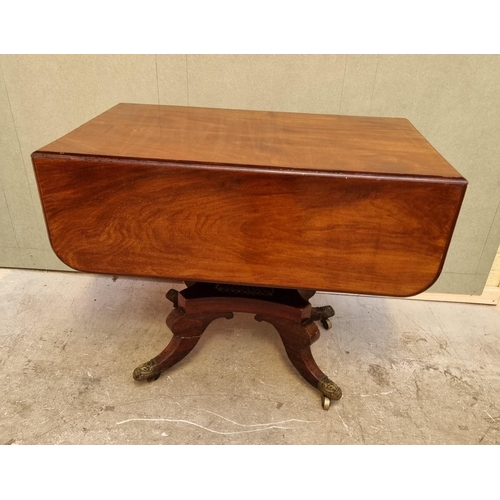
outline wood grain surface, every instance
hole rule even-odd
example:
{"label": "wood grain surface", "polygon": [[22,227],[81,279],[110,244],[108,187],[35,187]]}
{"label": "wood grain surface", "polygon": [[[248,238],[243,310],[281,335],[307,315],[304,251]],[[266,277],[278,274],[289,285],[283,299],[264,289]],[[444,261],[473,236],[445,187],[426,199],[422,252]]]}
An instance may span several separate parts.
{"label": "wood grain surface", "polygon": [[43,153],[33,153],[35,170],[52,246],[59,257],[69,266],[83,271],[180,279],[382,295],[407,296],[421,292],[432,284],[441,270],[466,187],[465,179],[393,175],[367,175],[225,166]]}
{"label": "wood grain surface", "polygon": [[236,110],[139,104],[119,104],[58,140],[40,149],[45,152],[191,162],[189,163],[243,165],[321,171],[358,172],[461,178],[460,174],[436,151],[408,120],[400,118],[385,118]]}

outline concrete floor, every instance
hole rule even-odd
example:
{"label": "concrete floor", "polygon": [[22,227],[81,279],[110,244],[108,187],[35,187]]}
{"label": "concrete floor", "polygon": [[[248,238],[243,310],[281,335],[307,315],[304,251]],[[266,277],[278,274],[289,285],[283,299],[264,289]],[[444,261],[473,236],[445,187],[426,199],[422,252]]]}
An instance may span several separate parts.
{"label": "concrete floor", "polygon": [[317,294],[312,300],[313,305],[331,304],[336,311],[332,330],[324,331],[312,350],[320,367],[343,388],[344,397],[327,411],[321,409],[319,393],[302,380],[287,359],[277,333],[268,323],[256,323],[251,315],[237,314],[233,320],[218,319],[209,327],[192,354],[153,383],[136,383],[132,378],[133,368],[162,351],[171,337],[164,320],[173,306],[164,297],[171,284],[160,281],[71,273],[0,269],[0,443],[19,444],[470,444],[500,444],[500,311],[498,307],[350,296]]}

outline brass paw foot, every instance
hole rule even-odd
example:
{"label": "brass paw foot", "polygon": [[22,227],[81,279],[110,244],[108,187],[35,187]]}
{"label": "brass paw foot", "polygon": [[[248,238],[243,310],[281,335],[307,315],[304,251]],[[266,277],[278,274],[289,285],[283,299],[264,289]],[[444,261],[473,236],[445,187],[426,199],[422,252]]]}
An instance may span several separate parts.
{"label": "brass paw foot", "polygon": [[326,330],[332,328],[332,324],[329,318],[334,316],[335,312],[331,306],[327,305],[328,306],[314,307],[312,309],[311,316],[311,320],[316,321],[320,321],[322,325]]}
{"label": "brass paw foot", "polygon": [[331,400],[339,400],[342,396],[342,392],[339,386],[338,386],[325,375],[318,383],[318,389],[322,394],[322,406],[324,410],[328,410],[330,406]]}
{"label": "brass paw foot", "polygon": [[160,369],[155,360],[151,360],[145,363],[144,363],[135,369],[133,373],[133,378],[137,381],[141,381],[145,380],[149,382],[154,381],[158,379],[161,373]]}

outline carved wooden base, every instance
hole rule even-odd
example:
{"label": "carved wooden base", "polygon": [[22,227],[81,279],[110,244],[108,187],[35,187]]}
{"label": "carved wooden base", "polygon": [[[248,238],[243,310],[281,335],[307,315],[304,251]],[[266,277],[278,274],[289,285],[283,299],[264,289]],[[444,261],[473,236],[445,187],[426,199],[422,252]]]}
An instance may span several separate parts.
{"label": "carved wooden base", "polygon": [[133,373],[134,379],[152,381],[157,379],[161,373],[179,362],[194,348],[204,331],[213,320],[223,317],[231,319],[234,312],[243,312],[255,314],[256,321],[266,321],[275,327],[280,336],[289,359],[306,381],[319,390],[323,397],[323,408],[328,409],[331,400],[339,400],[342,395],[341,389],[324,374],[314,360],[310,347],[320,336],[318,328],[314,321],[321,321],[325,328],[332,327],[328,318],[334,315],[333,309],[329,306],[313,308],[307,299],[313,296],[312,292],[294,290],[207,283],[193,283],[181,292],[170,290],[166,296],[176,306],[167,318],[167,324],[173,334],[172,340],[159,355],[135,369]]}

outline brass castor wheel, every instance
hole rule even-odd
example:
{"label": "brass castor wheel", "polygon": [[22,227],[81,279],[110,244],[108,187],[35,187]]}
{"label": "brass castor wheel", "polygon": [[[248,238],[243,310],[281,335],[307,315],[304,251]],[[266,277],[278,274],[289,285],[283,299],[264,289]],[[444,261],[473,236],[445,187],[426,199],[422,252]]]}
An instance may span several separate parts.
{"label": "brass castor wheel", "polygon": [[332,328],[332,324],[330,320],[331,319],[326,318],[322,318],[324,319],[321,319],[321,323],[323,327],[323,328],[327,330]]}
{"label": "brass castor wheel", "polygon": [[166,297],[174,306],[176,309],[178,306],[178,291],[174,289],[170,289],[166,294]]}
{"label": "brass castor wheel", "polygon": [[331,399],[324,395],[322,395],[322,406],[323,410],[328,411],[328,410],[330,407],[331,403]]}
{"label": "brass castor wheel", "polygon": [[335,314],[335,312],[331,306],[322,306],[320,307],[313,307],[311,313],[311,319],[314,321],[320,321],[323,327],[327,330],[332,328],[332,324],[329,318],[333,317]]}

